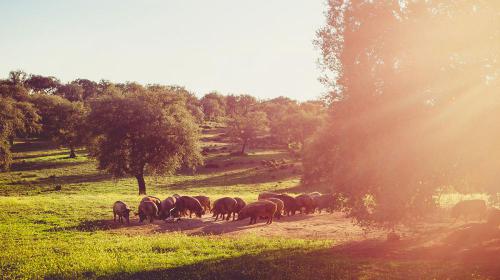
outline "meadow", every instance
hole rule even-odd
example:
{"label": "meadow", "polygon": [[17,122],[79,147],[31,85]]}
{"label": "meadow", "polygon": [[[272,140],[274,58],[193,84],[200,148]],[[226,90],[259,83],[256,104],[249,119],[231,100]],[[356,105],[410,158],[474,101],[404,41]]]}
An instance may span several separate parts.
{"label": "meadow", "polygon": [[[158,220],[153,224],[138,225],[137,217],[132,218],[131,227],[112,222],[111,206],[115,200],[126,201],[135,211],[141,198],[137,193],[136,178],[117,179],[96,170],[96,163],[87,157],[84,149],[77,150],[78,158],[68,159],[68,150],[52,146],[46,142],[33,139],[15,143],[15,162],[10,172],[0,172],[0,278],[6,279],[222,279],[498,279],[498,268],[468,260],[465,266],[462,259],[444,259],[390,254],[395,247],[387,247],[383,241],[372,240],[347,242],[336,237],[342,233],[342,228],[333,228],[328,236],[321,238],[309,238],[291,233],[287,236],[259,234],[260,230],[273,232],[273,227],[286,229],[296,221],[285,219],[266,226],[262,223],[247,227],[247,221],[218,223],[233,223],[239,234],[192,234],[181,230],[167,231],[156,230],[166,223]],[[163,198],[176,193],[190,195],[205,194],[213,199],[224,196],[239,196],[248,201],[256,200],[257,194],[263,190],[285,191],[291,193],[300,193],[300,163],[286,152],[278,149],[252,149],[248,156],[229,156],[231,145],[217,138],[216,134],[205,134],[204,145],[214,151],[207,154],[206,166],[194,172],[185,171],[173,176],[149,176],[146,181],[149,194]],[[259,163],[270,158],[294,164],[288,168],[266,169]],[[55,185],[61,185],[61,190],[56,190]]]}

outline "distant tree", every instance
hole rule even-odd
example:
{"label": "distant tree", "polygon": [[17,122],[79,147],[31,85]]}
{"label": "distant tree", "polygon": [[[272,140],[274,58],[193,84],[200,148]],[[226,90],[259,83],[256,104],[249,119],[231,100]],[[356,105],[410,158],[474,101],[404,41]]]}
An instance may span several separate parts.
{"label": "distant tree", "polygon": [[286,128],[286,132],[285,136],[287,140],[287,144],[294,145],[296,149],[301,150],[304,145],[305,141],[314,135],[318,128],[322,125],[324,120],[326,116],[324,108],[320,107],[315,108],[315,110],[310,110],[313,108],[307,108],[309,103],[302,103],[297,109],[286,116],[283,120],[282,126]]}
{"label": "distant tree", "polygon": [[8,169],[12,161],[10,149],[13,135],[25,132],[34,132],[39,128],[38,121],[39,118],[31,104],[26,102],[18,102],[11,98],[0,97],[0,169]]}
{"label": "distant tree", "polygon": [[290,143],[290,132],[289,132],[291,124],[289,122],[289,116],[295,113],[298,109],[298,104],[297,102],[286,97],[280,97],[265,101],[261,105],[261,110],[265,112],[269,121],[269,128],[270,136],[274,144],[287,145]]}
{"label": "distant tree", "polygon": [[76,84],[80,86],[83,90],[82,99],[84,100],[88,100],[86,99],[97,97],[98,93],[98,85],[96,82],[86,79],[77,79],[70,83],[72,84]]}
{"label": "distant tree", "polygon": [[26,79],[25,84],[28,88],[36,92],[50,93],[54,93],[60,85],[60,81],[54,77],[49,77],[38,75],[30,75],[28,79]]}
{"label": "distant tree", "polygon": [[24,85],[25,82],[28,78],[28,76],[24,71],[20,70],[14,70],[16,71],[11,71],[9,74],[9,79],[8,79],[11,84],[15,86],[16,85]]}
{"label": "distant tree", "polygon": [[253,110],[256,109],[255,107],[258,103],[257,99],[250,95],[230,95],[226,97],[226,101],[225,110],[228,117],[232,117],[238,115],[244,115]]}
{"label": "distant tree", "polygon": [[205,95],[200,100],[204,115],[206,120],[214,121],[219,119],[225,116],[226,112],[225,111],[225,97],[219,93],[213,92]]}
{"label": "distant tree", "polygon": [[228,135],[242,144],[241,154],[245,154],[246,146],[252,141],[265,134],[268,128],[268,122],[267,117],[265,113],[261,111],[255,111],[240,115],[235,115],[230,118],[227,123]]}
{"label": "distant tree", "polygon": [[181,102],[183,102],[188,110],[194,118],[197,123],[202,123],[204,119],[204,115],[202,107],[199,99],[192,93],[187,90],[183,87],[179,86],[169,86],[155,85],[151,85],[147,87],[148,90],[156,92],[160,94],[172,95],[180,97]]}
{"label": "distant tree", "polygon": [[184,166],[193,168],[202,163],[202,157],[199,145],[199,130],[192,116],[187,110],[185,105],[179,97],[165,92],[160,93],[148,90],[120,96],[106,96],[91,102],[91,110],[88,120],[94,139],[90,154],[98,160],[98,169],[107,171],[117,177],[127,175],[133,176],[137,179],[140,195],[146,194],[146,184],[143,176],[148,171],[158,174],[170,174]]}
{"label": "distant tree", "polygon": [[7,80],[0,80],[0,96],[3,97],[7,98],[11,98],[17,101],[28,101],[29,97],[29,93],[27,89],[21,84],[14,84]]}
{"label": "distant tree", "polygon": [[325,116],[325,108],[322,102],[311,101],[305,102],[300,104],[288,98],[283,97],[279,97],[274,99],[269,100],[262,103],[261,108],[267,115],[269,121],[270,133],[274,143],[278,144],[287,145],[296,149],[300,150],[306,140],[313,135],[322,122]]}
{"label": "distant tree", "polygon": [[80,85],[76,83],[67,83],[69,84],[65,84],[58,87],[56,92],[55,94],[60,96],[70,101],[74,102],[79,101],[83,101],[85,92],[84,88]]}
{"label": "distant tree", "polygon": [[76,157],[75,149],[86,142],[88,131],[85,125],[85,108],[81,102],[71,102],[61,97],[57,96],[37,95],[32,98],[32,101],[35,105],[41,117],[42,129],[41,136],[51,139],[54,142],[68,147],[70,151],[69,157],[72,158]]}

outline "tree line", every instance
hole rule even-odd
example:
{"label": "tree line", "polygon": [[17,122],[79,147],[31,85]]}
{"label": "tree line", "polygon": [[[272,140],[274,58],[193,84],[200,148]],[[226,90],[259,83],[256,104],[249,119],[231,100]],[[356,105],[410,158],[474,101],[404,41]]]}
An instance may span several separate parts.
{"label": "tree line", "polygon": [[146,194],[145,174],[171,174],[182,168],[195,168],[204,162],[200,146],[200,128],[205,121],[222,123],[228,137],[241,144],[238,154],[245,154],[249,144],[255,144],[256,140],[300,152],[307,138],[312,135],[326,114],[324,103],[319,101],[300,102],[284,97],[267,100],[259,100],[250,95],[224,95],[214,92],[199,98],[181,86],[141,85],[137,83],[113,83],[104,80],[96,82],[81,78],[65,84],[53,77],[27,74],[22,71],[11,71],[8,78],[0,81],[0,169],[8,170],[12,162],[11,148],[16,137],[38,137],[68,148],[70,158],[77,157],[76,148],[86,146],[90,156],[97,160],[97,168],[117,176],[134,176],[137,180],[140,194]]}

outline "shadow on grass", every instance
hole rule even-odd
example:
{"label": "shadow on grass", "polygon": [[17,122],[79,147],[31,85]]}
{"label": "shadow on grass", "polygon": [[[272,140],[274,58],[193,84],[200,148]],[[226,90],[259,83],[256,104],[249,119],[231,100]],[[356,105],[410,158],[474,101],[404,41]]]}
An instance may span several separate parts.
{"label": "shadow on grass", "polygon": [[181,182],[177,182],[174,184],[165,185],[159,187],[167,187],[172,189],[197,188],[208,187],[231,186],[241,184],[257,184],[282,181],[290,179],[294,177],[298,177],[298,174],[291,169],[277,170],[248,168],[250,169],[244,169],[240,171],[236,171],[220,172],[222,174],[203,179],[188,180]]}
{"label": "shadow on grass", "polygon": [[20,180],[11,182],[6,184],[4,188],[0,187],[0,195],[18,195],[21,193],[25,193],[24,195],[29,193],[50,192],[56,192],[55,185],[62,185],[62,191],[67,191],[66,185],[72,184],[85,183],[98,182],[112,179],[112,176],[108,174],[96,173],[92,174],[82,175],[75,175],[59,176],[54,179],[50,177],[40,178],[31,181],[25,180]]}
{"label": "shadow on grass", "polygon": [[143,225],[143,224],[136,222],[131,221],[128,225],[125,221],[123,224],[118,222],[118,219],[116,222],[112,220],[86,220],[88,221],[83,221],[78,224],[79,225],[67,227],[56,227],[46,230],[49,232],[71,231],[90,232],[110,230],[127,227],[135,227]]}
{"label": "shadow on grass", "polygon": [[12,148],[12,152],[16,153],[27,152],[33,152],[37,151],[37,152],[53,150],[57,148],[58,146],[53,143],[49,141],[36,139],[27,139],[20,142],[16,142],[13,146]]}
{"label": "shadow on grass", "polygon": [[27,171],[31,171],[47,169],[52,169],[68,167],[80,165],[85,163],[86,162],[64,161],[59,160],[57,161],[48,161],[28,162],[20,161],[22,162],[16,162],[12,164],[11,169],[12,172]]}
{"label": "shadow on grass", "polygon": [[36,154],[26,155],[18,156],[14,156],[13,160],[21,160],[37,158],[42,157],[56,156],[63,155],[68,155],[69,157],[69,151],[59,151],[57,152],[46,153]]}
{"label": "shadow on grass", "polygon": [[131,273],[119,273],[103,277],[100,279],[201,279],[205,280],[216,279],[230,279],[234,280],[261,279],[358,279],[360,268],[359,263],[354,262],[343,258],[330,258],[328,249],[309,250],[293,249],[285,250],[271,250],[258,254],[250,254],[232,258],[210,259],[199,263],[168,269],[161,269]]}

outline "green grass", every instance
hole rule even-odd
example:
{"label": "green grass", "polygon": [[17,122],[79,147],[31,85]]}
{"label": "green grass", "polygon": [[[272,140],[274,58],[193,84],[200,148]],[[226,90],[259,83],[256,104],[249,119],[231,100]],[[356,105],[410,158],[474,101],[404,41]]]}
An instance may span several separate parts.
{"label": "green grass", "polygon": [[[191,236],[182,233],[130,234],[108,230],[102,223],[112,219],[111,206],[115,200],[125,201],[135,209],[140,199],[137,193],[137,183],[132,177],[115,180],[110,176],[97,171],[94,162],[86,157],[83,150],[78,151],[79,155],[76,159],[68,159],[68,150],[44,146],[43,142],[35,142],[30,145],[16,144],[15,163],[11,172],[0,173],[0,279],[56,279],[60,278],[145,279],[387,279],[456,278],[469,279],[473,273],[482,275],[472,267],[460,267],[455,264],[444,265],[440,263],[421,261],[385,261],[377,259],[344,256],[331,252],[336,240],[303,240],[285,237],[277,238],[264,238],[257,236],[228,237],[224,236]],[[210,154],[207,160],[222,165],[214,169],[202,168],[194,174],[147,178],[148,193],[163,198],[174,193],[191,195],[204,194],[214,198],[225,196],[239,196],[249,201],[255,200],[258,193],[263,190],[293,190],[299,183],[299,175],[291,169],[269,171],[259,165],[260,160],[273,158],[291,160],[283,151],[256,150],[246,157],[229,158],[226,153]],[[55,184],[63,185],[61,191],[54,191]]]}

